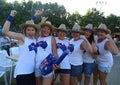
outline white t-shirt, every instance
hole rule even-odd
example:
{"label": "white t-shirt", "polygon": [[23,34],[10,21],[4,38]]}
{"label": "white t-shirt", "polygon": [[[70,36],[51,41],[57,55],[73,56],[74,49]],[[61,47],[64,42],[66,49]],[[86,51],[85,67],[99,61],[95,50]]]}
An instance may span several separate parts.
{"label": "white t-shirt", "polygon": [[92,63],[96,60],[94,59],[93,58],[90,54],[90,53],[86,51],[87,52],[83,53],[83,62],[86,63]]}
{"label": "white t-shirt", "polygon": [[52,53],[52,42],[51,44],[52,40],[52,36],[47,36],[49,37],[39,37],[37,41],[38,42],[43,41],[47,43],[47,45],[45,49],[44,50],[41,46],[37,47],[36,61],[36,68],[38,69],[42,61],[51,53]]}
{"label": "white t-shirt", "polygon": [[[68,55],[67,55],[60,64],[60,68],[63,69],[70,69],[70,64],[69,60]],[[56,39],[56,44],[58,44],[58,43],[62,45],[65,45],[66,47],[67,48],[69,44],[69,41],[65,39],[63,40],[58,39],[58,37],[54,38]],[[58,56],[61,56],[63,52],[62,49],[58,48],[57,49]]]}
{"label": "white t-shirt", "polygon": [[95,41],[98,48],[100,54],[98,55],[96,60],[98,65],[105,67],[112,67],[113,63],[113,57],[111,52],[107,50],[104,49],[105,45],[105,44],[108,40],[109,39],[104,39],[103,41],[98,43],[98,37],[96,37]]}
{"label": "white t-shirt", "polygon": [[82,58],[83,54],[83,50],[80,49],[80,46],[83,41],[83,39],[80,39],[76,41],[73,40],[75,39],[71,39],[70,42],[70,44],[73,44],[74,48],[73,52],[69,53],[70,64],[75,65],[82,65],[83,63],[83,56]]}
{"label": "white t-shirt", "polygon": [[27,37],[25,37],[24,44],[23,45],[19,45],[19,58],[17,64],[15,68],[14,77],[16,78],[17,75],[28,74],[32,73],[33,71],[34,73],[35,63],[35,56],[36,54],[34,50],[30,50],[29,47],[31,44],[32,43],[36,44],[36,39],[31,39]]}

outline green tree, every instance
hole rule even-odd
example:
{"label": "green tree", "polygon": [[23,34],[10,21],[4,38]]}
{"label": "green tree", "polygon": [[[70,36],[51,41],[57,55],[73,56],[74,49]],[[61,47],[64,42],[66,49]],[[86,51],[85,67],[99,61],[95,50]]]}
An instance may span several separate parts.
{"label": "green tree", "polygon": [[76,23],[78,23],[80,25],[82,21],[81,22],[82,18],[82,17],[77,11],[75,12],[71,15],[68,16],[67,20],[69,24],[69,26],[72,30],[73,25]]}
{"label": "green tree", "polygon": [[63,7],[65,6],[59,5],[56,3],[47,3],[43,5],[44,12],[43,15],[44,16],[48,17],[48,20],[52,22],[52,24],[56,26],[57,27],[62,23],[66,23],[67,21],[66,22],[66,17],[67,13],[65,8]]}
{"label": "green tree", "polygon": [[103,13],[101,13],[94,8],[90,9],[89,9],[87,13],[82,17],[82,22],[80,23],[84,26],[89,23],[94,24],[92,25],[97,26],[101,23],[104,23],[105,17],[104,18]]}
{"label": "green tree", "polygon": [[117,28],[120,26],[120,22],[118,17],[116,15],[110,14],[112,15],[107,16],[105,24],[106,24],[108,28],[112,31],[112,33],[116,32],[120,29]]}

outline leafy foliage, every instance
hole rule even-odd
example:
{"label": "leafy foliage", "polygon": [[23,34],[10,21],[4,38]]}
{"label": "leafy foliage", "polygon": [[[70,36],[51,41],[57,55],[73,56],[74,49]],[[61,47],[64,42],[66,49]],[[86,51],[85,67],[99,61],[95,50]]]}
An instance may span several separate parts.
{"label": "leafy foliage", "polygon": [[[21,29],[19,29],[19,25],[23,23],[27,20],[31,19],[31,17],[35,12],[35,10],[42,10],[43,12],[43,14],[37,18],[37,21],[36,19],[35,23],[39,23],[41,20],[41,16],[48,17],[48,20],[51,21],[52,24],[56,27],[57,27],[61,24],[64,23],[67,27],[69,31],[71,30],[74,24],[74,23],[78,23],[79,25],[83,27],[87,24],[90,23],[94,25],[94,27],[96,27],[101,23],[105,23],[108,27],[113,33],[118,31],[119,30],[120,22],[120,17],[118,16],[116,16],[112,14],[106,17],[103,15],[105,14],[100,12],[94,8],[88,10],[86,14],[82,16],[83,15],[80,15],[77,11],[72,14],[70,14],[70,13],[66,11],[65,7],[62,5],[60,5],[56,3],[48,3],[42,4],[40,1],[34,2],[31,0],[30,0],[27,2],[24,1],[20,3],[17,1],[16,1],[13,3],[8,3],[4,0],[1,0],[0,3],[0,9],[1,7],[0,12],[1,16],[0,17],[0,25],[4,26],[3,25],[8,15],[12,9],[13,9],[17,10],[18,14],[17,15],[12,23],[11,27],[13,31],[16,31],[21,32]],[[117,28],[117,29],[114,28],[118,27]]]}

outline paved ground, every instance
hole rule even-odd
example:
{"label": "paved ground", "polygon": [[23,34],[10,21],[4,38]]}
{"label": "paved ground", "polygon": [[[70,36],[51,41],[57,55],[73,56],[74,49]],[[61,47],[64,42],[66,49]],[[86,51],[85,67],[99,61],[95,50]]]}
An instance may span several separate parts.
{"label": "paved ground", "polygon": [[[114,56],[114,64],[111,71],[108,75],[107,80],[107,85],[120,85],[120,50],[119,53],[117,56]],[[55,85],[60,85],[60,81],[58,79],[57,82],[56,81]],[[89,85],[94,85],[92,83],[92,79],[91,81],[91,84]],[[98,85],[101,85],[99,83],[98,81]],[[83,85],[83,81],[82,80],[82,85]]]}
{"label": "paved ground", "polygon": [[116,56],[114,56],[114,64],[110,74],[109,74],[107,79],[108,85],[120,85],[120,51],[119,54]]}

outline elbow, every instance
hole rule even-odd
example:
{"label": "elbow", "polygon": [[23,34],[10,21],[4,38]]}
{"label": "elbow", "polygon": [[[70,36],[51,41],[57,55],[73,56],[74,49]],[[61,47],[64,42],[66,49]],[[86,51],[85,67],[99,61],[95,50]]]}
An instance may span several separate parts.
{"label": "elbow", "polygon": [[118,51],[114,51],[113,54],[113,55],[117,55],[118,53]]}
{"label": "elbow", "polygon": [[6,34],[5,30],[2,30],[2,34]]}
{"label": "elbow", "polygon": [[119,53],[115,52],[114,51],[113,55],[117,55]]}
{"label": "elbow", "polygon": [[3,35],[7,35],[7,32],[4,30],[2,30],[2,33]]}

